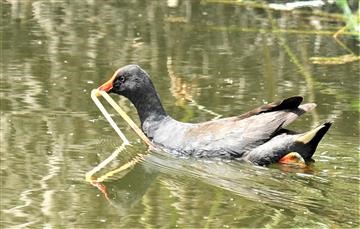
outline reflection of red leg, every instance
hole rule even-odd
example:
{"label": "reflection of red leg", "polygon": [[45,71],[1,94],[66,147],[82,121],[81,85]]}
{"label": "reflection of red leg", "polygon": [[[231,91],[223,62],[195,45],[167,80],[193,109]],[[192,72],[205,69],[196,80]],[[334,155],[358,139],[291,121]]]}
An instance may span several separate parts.
{"label": "reflection of red leg", "polygon": [[109,200],[108,193],[106,191],[106,186],[100,183],[101,182],[96,182],[94,181],[92,182],[91,183],[91,184],[99,189],[104,195],[107,200]]}

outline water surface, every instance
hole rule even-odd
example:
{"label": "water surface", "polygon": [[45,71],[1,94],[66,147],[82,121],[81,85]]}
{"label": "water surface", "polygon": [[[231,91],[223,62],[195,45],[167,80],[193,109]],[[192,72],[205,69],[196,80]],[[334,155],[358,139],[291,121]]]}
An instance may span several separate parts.
{"label": "water surface", "polygon": [[[268,227],[357,228],[359,222],[359,61],[338,65],[318,65],[311,62],[310,57],[331,57],[350,54],[333,39],[332,34],[344,25],[340,19],[324,16],[311,9],[292,12],[273,11],[251,6],[202,1],[23,1],[10,0],[1,2],[1,41],[1,228],[31,228],[136,228],[141,227],[162,228],[203,228]],[[133,167],[109,177],[98,188],[85,181],[85,174],[113,152],[122,143],[90,98],[90,91],[106,81],[117,68],[134,62],[149,72],[168,113],[180,121],[197,122],[240,114],[259,105],[294,95],[303,95],[306,101],[318,103],[316,111],[305,115],[290,127],[304,132],[326,120],[334,120],[334,125],[319,146],[314,158],[317,162],[305,170],[278,166],[260,167],[234,161],[200,160],[173,157],[159,153],[151,153]],[[119,117],[114,118],[134,144],[97,175],[101,176],[129,161],[140,153],[147,153],[146,148]],[[134,120],[138,121],[134,107],[125,99],[114,96]],[[343,35],[340,40],[354,53],[359,47],[351,36]],[[341,12],[331,5],[321,8],[326,12]]]}

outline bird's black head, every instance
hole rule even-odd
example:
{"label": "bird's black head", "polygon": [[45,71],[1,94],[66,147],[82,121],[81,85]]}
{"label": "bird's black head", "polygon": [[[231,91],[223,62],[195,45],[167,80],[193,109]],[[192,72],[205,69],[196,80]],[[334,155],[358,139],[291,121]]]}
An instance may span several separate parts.
{"label": "bird's black head", "polygon": [[142,69],[136,65],[127,65],[117,70],[109,80],[97,89],[104,91],[108,93],[115,93],[124,96],[130,100],[135,106],[138,112],[142,124],[148,117],[152,117],[152,119],[160,117],[165,117],[166,113],[162,106],[154,86],[150,79],[149,75]]}
{"label": "bird's black head", "polygon": [[102,90],[108,93],[115,93],[127,97],[136,96],[140,93],[144,93],[148,89],[153,89],[153,86],[147,73],[137,65],[127,65],[123,67],[116,70],[112,77],[105,83],[97,89]]}

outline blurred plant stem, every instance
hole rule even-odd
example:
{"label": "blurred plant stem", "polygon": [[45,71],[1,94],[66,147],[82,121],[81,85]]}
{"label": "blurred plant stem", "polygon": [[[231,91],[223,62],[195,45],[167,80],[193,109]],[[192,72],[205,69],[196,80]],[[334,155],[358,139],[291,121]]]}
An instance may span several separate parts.
{"label": "blurred plant stem", "polygon": [[[308,97],[309,101],[316,101],[315,96],[315,91],[314,86],[315,82],[311,73],[308,66],[304,65],[307,63],[302,63],[299,59],[294,53],[289,46],[286,39],[283,35],[283,34],[278,33],[274,33],[275,37],[279,40],[279,45],[283,48],[290,59],[298,68],[299,69],[299,73],[303,76],[307,86],[309,98]],[[272,12],[271,10],[267,10],[269,20],[270,20],[271,27],[274,31],[278,29],[278,27],[273,18]],[[318,124],[319,117],[317,112],[316,110],[312,112],[311,113],[313,117],[314,124]],[[304,50],[306,49],[304,46]]]}
{"label": "blurred plant stem", "polygon": [[310,59],[313,64],[323,64],[330,65],[345,64],[351,62],[358,61],[360,57],[357,55],[344,43],[339,39],[339,35],[343,35],[347,32],[351,32],[356,40],[360,42],[360,26],[359,22],[360,22],[359,10],[357,10],[357,18],[352,13],[347,1],[345,0],[335,0],[338,7],[342,9],[345,22],[346,22],[346,26],[337,31],[333,36],[336,42],[350,54],[340,56],[336,57],[311,57]]}
{"label": "blurred plant stem", "polygon": [[360,18],[359,14],[359,10],[357,10],[357,18],[353,15],[347,1],[345,0],[336,0],[336,3],[337,5],[343,12],[344,17],[346,24],[347,29],[352,32],[354,32],[357,34],[354,36],[359,42],[360,40],[360,26],[359,22]]}

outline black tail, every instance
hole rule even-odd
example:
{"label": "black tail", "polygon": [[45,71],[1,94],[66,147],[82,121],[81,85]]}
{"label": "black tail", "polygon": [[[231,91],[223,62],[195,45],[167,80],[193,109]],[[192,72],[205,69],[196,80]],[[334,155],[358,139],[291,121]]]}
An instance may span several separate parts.
{"label": "black tail", "polygon": [[332,121],[327,121],[321,125],[307,132],[306,132],[296,139],[297,142],[302,143],[306,150],[301,150],[301,155],[306,161],[311,159],[320,141],[327,132],[332,124]]}

